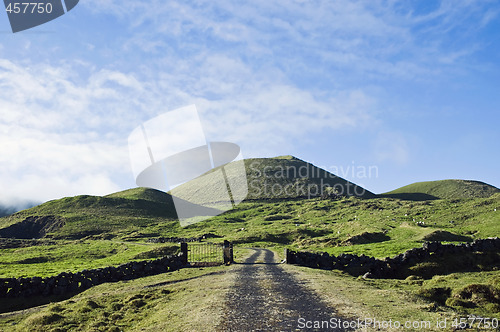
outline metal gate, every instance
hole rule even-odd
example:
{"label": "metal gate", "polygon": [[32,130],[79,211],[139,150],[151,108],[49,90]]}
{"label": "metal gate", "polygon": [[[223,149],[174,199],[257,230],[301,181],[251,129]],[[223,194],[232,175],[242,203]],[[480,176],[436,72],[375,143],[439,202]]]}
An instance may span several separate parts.
{"label": "metal gate", "polygon": [[198,264],[202,263],[206,263],[209,265],[214,265],[223,264],[223,249],[222,244],[204,243],[188,243],[188,262]]}
{"label": "metal gate", "polygon": [[232,263],[232,244],[226,242],[223,244],[218,244],[205,242],[203,243],[181,243],[181,250],[187,259],[186,258],[186,262],[193,266],[212,266]]}

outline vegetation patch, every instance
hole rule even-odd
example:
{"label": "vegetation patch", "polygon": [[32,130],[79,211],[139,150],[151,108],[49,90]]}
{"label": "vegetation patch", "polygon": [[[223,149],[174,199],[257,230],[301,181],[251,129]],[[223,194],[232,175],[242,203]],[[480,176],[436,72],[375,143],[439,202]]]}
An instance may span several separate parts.
{"label": "vegetation patch", "polygon": [[414,195],[414,197],[423,196],[428,195],[426,196],[442,199],[457,199],[484,198],[491,197],[492,195],[500,193],[500,189],[485,183],[479,181],[461,180],[441,180],[439,181],[433,181],[419,182],[405,186],[387,193],[384,195],[389,195],[395,198],[403,198],[405,196]]}
{"label": "vegetation patch", "polygon": [[452,254],[440,255],[433,255],[427,260],[408,267],[407,275],[415,275],[427,279],[429,279],[437,275],[446,275],[459,272],[491,271],[500,268],[500,254],[493,252],[474,252],[457,255]]}
{"label": "vegetation patch", "polygon": [[40,238],[45,237],[48,233],[53,232],[59,229],[65,225],[65,219],[57,216],[50,215],[48,216],[30,216],[18,223],[16,223],[0,230],[0,237],[8,238],[27,239],[36,239]]}
{"label": "vegetation patch", "polygon": [[364,233],[351,237],[342,243],[344,245],[348,245],[365,244],[369,243],[382,242],[392,239],[383,232],[364,232]]}
{"label": "vegetation patch", "polygon": [[122,242],[104,240],[89,240],[63,241],[59,240],[50,245],[34,246],[20,248],[0,249],[0,277],[44,277],[53,276],[63,272],[76,272],[86,269],[103,268],[109,266],[114,266],[134,260],[149,259],[165,256],[163,254],[175,253],[179,246],[176,242],[168,245],[152,243]]}
{"label": "vegetation patch", "polygon": [[472,238],[468,236],[460,235],[455,234],[448,231],[440,230],[436,230],[426,235],[422,238],[425,241],[451,242],[471,242]]}
{"label": "vegetation patch", "polygon": [[45,313],[36,314],[32,316],[27,320],[27,324],[31,324],[34,326],[47,325],[51,325],[65,318],[63,316],[56,313],[47,312],[43,312]]}
{"label": "vegetation patch", "polygon": [[431,288],[424,288],[417,291],[417,295],[426,299],[430,301],[432,301],[440,305],[445,305],[446,301],[450,296],[452,291],[451,288],[447,287],[435,287]]}
{"label": "vegetation patch", "polygon": [[464,300],[468,300],[478,305],[489,303],[500,304],[500,289],[499,289],[492,285],[478,284],[472,284],[465,287],[456,294],[456,298],[457,297]]}
{"label": "vegetation patch", "polygon": [[271,221],[282,220],[291,219],[292,217],[288,215],[272,215],[264,218],[265,221]]}
{"label": "vegetation patch", "polygon": [[169,255],[173,255],[179,253],[180,249],[179,245],[177,244],[171,244],[169,245],[163,246],[147,251],[140,253],[133,257],[134,261],[136,259],[148,259],[164,257]]}

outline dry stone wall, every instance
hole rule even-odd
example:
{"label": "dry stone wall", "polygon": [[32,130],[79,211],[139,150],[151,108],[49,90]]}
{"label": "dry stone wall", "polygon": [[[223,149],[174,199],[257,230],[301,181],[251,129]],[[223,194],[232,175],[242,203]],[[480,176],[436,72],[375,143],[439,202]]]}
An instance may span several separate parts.
{"label": "dry stone wall", "polygon": [[489,238],[487,239],[480,239],[470,243],[454,244],[443,244],[439,242],[425,242],[421,248],[415,248],[391,258],[379,259],[363,255],[345,254],[341,254],[337,256],[330,255],[326,252],[322,253],[298,252],[286,250],[286,259],[287,263],[309,267],[330,270],[334,269],[352,271],[356,271],[357,275],[362,275],[373,278],[394,278],[402,268],[411,265],[426,261],[433,255],[447,255],[452,254],[457,255],[475,252],[500,252],[500,238]]}
{"label": "dry stone wall", "polygon": [[9,298],[39,296],[61,295],[74,292],[76,293],[97,285],[108,282],[114,282],[139,278],[172,271],[180,269],[185,261],[183,255],[169,256],[154,260],[140,261],[129,262],[121,265],[95,269],[85,270],[76,273],[64,272],[52,277],[12,278],[0,278],[0,298]]}

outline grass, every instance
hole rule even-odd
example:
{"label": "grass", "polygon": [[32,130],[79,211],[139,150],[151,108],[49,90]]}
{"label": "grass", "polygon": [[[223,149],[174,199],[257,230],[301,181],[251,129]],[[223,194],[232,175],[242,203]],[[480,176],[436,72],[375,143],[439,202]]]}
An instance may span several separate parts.
{"label": "grass", "polygon": [[[224,303],[227,293],[234,282],[229,270],[237,267],[215,266],[217,267],[187,268],[168,273],[127,281],[101,284],[72,297],[43,306],[24,311],[0,315],[0,331],[131,331],[214,331],[223,317]],[[242,261],[248,254],[248,249],[235,248],[234,257]]]}
{"label": "grass", "polygon": [[[367,280],[353,277],[338,271],[330,271],[316,270],[294,266],[287,266],[288,270],[294,271],[306,284],[310,288],[316,291],[332,307],[337,309],[339,314],[348,320],[365,319],[375,319],[379,321],[397,321],[404,325],[407,321],[414,322],[431,322],[431,328],[414,328],[418,330],[442,331],[444,330],[435,328],[437,321],[446,319],[450,321],[459,315],[448,308],[437,306],[419,297],[410,290],[405,288],[402,281],[392,280]],[[363,331],[377,331],[377,328],[368,328]],[[389,331],[398,331],[398,329],[382,329]]]}
{"label": "grass", "polygon": [[208,267],[202,268],[183,269],[174,272],[130,281],[104,284],[94,287],[67,300],[42,307],[27,313],[0,316],[0,331],[118,331],[129,330],[152,331],[191,331],[214,330],[222,315],[223,301],[231,281],[224,271],[225,267]]}
{"label": "grass", "polygon": [[[424,280],[412,277],[405,280],[385,279],[380,280],[357,278],[338,271],[315,270],[296,266],[286,266],[287,269],[296,272],[305,283],[323,297],[325,301],[338,310],[339,315],[353,319],[375,318],[380,321],[419,322],[430,322],[431,328],[417,328],[413,330],[452,331],[452,324],[455,319],[466,318],[474,315],[483,317],[500,319],[500,312],[497,301],[487,300],[485,294],[480,290],[495,288],[498,300],[498,281],[500,277],[500,271],[484,272],[458,273],[445,276],[436,276],[429,280]],[[474,299],[467,304],[463,299],[463,294],[472,289],[477,291],[470,298]],[[437,321],[447,320],[447,329],[436,328]],[[397,331],[397,329],[386,329],[390,331]],[[377,331],[373,328],[366,331]],[[479,288],[477,284],[484,286]]]}
{"label": "grass", "polygon": [[43,277],[56,275],[62,272],[76,272],[86,269],[100,268],[125,263],[129,261],[157,258],[167,254],[175,253],[180,247],[176,244],[148,244],[99,240],[79,240],[75,241],[60,241],[55,245],[34,246],[22,248],[0,249],[0,278],[21,277],[32,277],[36,276]]}
{"label": "grass", "polygon": [[[410,248],[419,247],[433,235],[441,234],[441,239],[452,242],[497,236],[500,232],[500,194],[491,197],[460,201],[442,200],[419,202],[382,198],[363,200],[354,197],[335,201],[318,199],[244,203],[238,206],[233,210],[210,220],[187,227],[184,232],[197,235],[203,231],[221,235],[237,243],[248,243],[275,246],[285,246],[299,250],[326,251],[333,254],[345,252],[370,255],[381,258],[398,254]],[[354,238],[365,233],[384,234],[384,241],[346,245]]]}
{"label": "grass", "polygon": [[[438,302],[454,309],[463,315],[468,315],[472,314],[484,317],[488,317],[500,319],[500,271],[485,271],[481,272],[452,273],[447,275],[438,275],[429,280],[425,280],[414,283],[409,282],[408,289],[425,299],[431,302]],[[448,291],[443,294],[437,299],[435,295],[437,289],[447,289]]]}

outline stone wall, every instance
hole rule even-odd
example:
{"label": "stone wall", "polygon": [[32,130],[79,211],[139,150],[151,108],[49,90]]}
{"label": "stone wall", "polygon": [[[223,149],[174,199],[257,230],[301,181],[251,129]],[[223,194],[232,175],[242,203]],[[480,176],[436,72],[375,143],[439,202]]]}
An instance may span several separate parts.
{"label": "stone wall", "polygon": [[398,276],[400,270],[404,267],[426,261],[433,255],[446,255],[453,254],[457,255],[476,252],[500,252],[500,238],[489,238],[487,239],[480,239],[470,243],[455,244],[443,244],[439,242],[425,242],[421,248],[415,248],[391,258],[379,259],[363,255],[360,256],[352,254],[342,254],[335,256],[323,253],[298,252],[286,250],[285,254],[287,263],[309,267],[330,270],[334,269],[350,271],[355,271],[357,275],[362,275],[373,278],[393,278]]}
{"label": "stone wall", "polygon": [[176,256],[169,256],[154,260],[129,262],[115,267],[108,267],[81,271],[76,273],[64,272],[56,276],[43,278],[39,277],[25,278],[0,278],[0,298],[60,295],[73,292],[76,293],[97,285],[108,282],[113,282],[144,277],[172,271],[179,269],[183,266],[184,257],[181,255]]}

